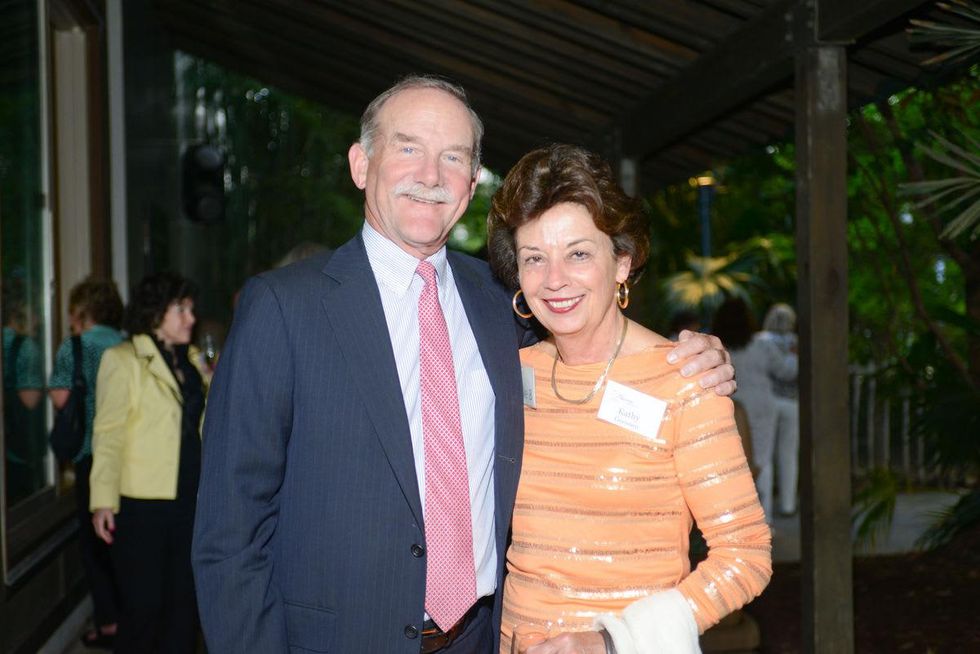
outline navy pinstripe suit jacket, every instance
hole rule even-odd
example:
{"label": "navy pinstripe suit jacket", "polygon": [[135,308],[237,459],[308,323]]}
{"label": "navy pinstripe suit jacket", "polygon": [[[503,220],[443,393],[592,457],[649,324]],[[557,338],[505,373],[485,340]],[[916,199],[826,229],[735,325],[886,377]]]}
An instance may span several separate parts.
{"label": "navy pinstripe suit jacket", "polygon": [[[194,537],[193,561],[202,621],[210,653],[351,652],[418,654],[420,642],[410,627],[421,629],[424,613],[425,558],[413,555],[413,544],[425,545],[423,519],[408,424],[380,297],[360,235],[333,252],[254,277],[245,286],[210,392],[203,435],[203,464]],[[511,312],[509,295],[492,277],[485,263],[451,251],[448,260],[496,397],[494,462],[498,588],[502,577],[507,534],[519,473],[523,435],[520,370],[517,349],[525,334]],[[500,624],[499,596],[494,609],[495,626]]]}

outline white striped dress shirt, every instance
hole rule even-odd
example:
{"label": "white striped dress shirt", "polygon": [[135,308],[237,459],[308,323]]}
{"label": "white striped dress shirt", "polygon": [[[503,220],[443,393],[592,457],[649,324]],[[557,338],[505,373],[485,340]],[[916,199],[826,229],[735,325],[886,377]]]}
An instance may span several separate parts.
{"label": "white striped dress shirt", "polygon": [[[493,455],[494,447],[494,415],[495,397],[490,383],[443,247],[427,259],[436,269],[439,297],[451,342],[460,406],[460,416],[467,462],[471,508],[474,558],[478,597],[492,594],[496,587],[497,556],[494,533]],[[418,302],[424,283],[415,272],[419,261],[365,223],[362,232],[368,258],[379,289],[392,346],[410,429],[420,497],[425,498],[424,455],[421,412],[418,309]]]}

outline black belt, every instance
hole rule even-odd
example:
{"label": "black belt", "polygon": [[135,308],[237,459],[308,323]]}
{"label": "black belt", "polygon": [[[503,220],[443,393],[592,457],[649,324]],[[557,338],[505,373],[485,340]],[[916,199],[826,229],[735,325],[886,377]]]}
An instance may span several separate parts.
{"label": "black belt", "polygon": [[421,654],[431,654],[447,647],[459,637],[478,615],[479,610],[483,607],[492,607],[493,595],[480,598],[452,627],[444,631],[438,627],[435,622],[430,619],[424,622],[421,634]]}

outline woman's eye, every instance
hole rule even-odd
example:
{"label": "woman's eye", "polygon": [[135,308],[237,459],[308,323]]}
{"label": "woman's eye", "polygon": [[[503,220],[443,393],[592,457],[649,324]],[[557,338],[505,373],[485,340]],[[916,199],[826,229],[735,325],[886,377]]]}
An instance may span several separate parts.
{"label": "woman's eye", "polygon": [[583,260],[589,258],[589,253],[584,251],[575,251],[570,254],[572,259],[577,260]]}

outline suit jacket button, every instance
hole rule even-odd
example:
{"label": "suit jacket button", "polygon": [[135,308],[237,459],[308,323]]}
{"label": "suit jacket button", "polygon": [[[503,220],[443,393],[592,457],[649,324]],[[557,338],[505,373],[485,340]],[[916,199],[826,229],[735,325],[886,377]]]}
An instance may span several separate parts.
{"label": "suit jacket button", "polygon": [[411,547],[411,552],[413,556],[417,558],[421,558],[425,553],[425,548],[418,544],[413,544]]}
{"label": "suit jacket button", "polygon": [[404,633],[406,638],[413,639],[417,638],[419,632],[417,627],[411,624],[404,627]]}

